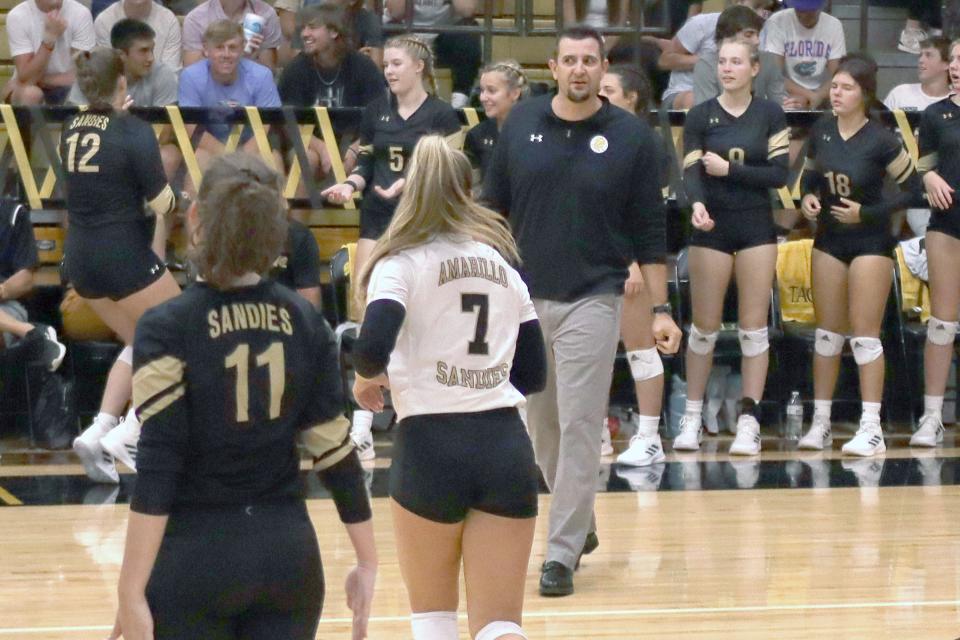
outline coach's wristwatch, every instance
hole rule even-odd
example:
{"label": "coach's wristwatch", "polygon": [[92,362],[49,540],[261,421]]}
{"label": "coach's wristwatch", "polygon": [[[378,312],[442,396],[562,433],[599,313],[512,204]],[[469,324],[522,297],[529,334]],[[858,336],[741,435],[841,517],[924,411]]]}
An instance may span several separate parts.
{"label": "coach's wristwatch", "polygon": [[672,315],[672,306],[669,302],[661,304],[652,307],[652,314],[663,314]]}

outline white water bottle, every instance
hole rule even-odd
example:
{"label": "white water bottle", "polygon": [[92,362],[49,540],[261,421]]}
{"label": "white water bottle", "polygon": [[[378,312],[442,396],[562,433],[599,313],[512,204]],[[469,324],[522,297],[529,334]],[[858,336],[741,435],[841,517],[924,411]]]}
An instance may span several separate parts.
{"label": "white water bottle", "polygon": [[793,391],[786,408],[785,438],[789,441],[798,441],[801,436],[803,420],[803,405],[801,400],[799,391]]}

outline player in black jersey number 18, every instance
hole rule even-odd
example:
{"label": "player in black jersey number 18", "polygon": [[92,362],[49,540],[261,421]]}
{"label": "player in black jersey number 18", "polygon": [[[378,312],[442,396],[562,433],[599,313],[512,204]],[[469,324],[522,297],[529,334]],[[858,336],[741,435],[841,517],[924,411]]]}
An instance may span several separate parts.
{"label": "player in black jersey number 18", "polygon": [[[803,215],[818,222],[812,259],[812,286],[817,325],[814,360],[814,423],[798,444],[802,448],[819,450],[831,445],[830,408],[838,374],[845,335],[850,334],[850,346],[859,369],[862,412],[857,435],[842,447],[845,454],[866,457],[886,452],[880,418],[885,368],[880,332],[892,280],[893,254],[896,242],[891,233],[890,214],[919,200],[921,187],[915,164],[896,135],[869,117],[870,104],[875,100],[877,65],[862,54],[843,57],[831,82],[830,97],[834,115],[826,115],[812,128],[801,187]],[[885,175],[900,185],[900,193],[885,198],[882,187]]]}

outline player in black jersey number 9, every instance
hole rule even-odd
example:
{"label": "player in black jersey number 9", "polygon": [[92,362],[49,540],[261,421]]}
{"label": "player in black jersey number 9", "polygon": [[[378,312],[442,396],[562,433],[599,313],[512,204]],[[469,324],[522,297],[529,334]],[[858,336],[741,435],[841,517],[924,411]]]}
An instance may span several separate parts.
{"label": "player in black jersey number 9", "polygon": [[348,435],[336,356],[336,341],[324,320],[308,302],[279,283],[261,278],[282,250],[286,237],[286,219],[279,175],[252,155],[237,153],[215,159],[203,178],[197,203],[187,213],[191,252],[201,280],[178,297],[147,312],[136,327],[134,397],[142,425],[137,483],[132,497],[124,557],[120,573],[118,621],[112,637],[196,640],[213,638],[313,640],[325,594],[317,538],[303,500],[298,436],[314,456],[319,477],[331,492],[359,560],[347,579],[348,604],[354,612],[353,639],[364,638],[377,567],[370,508],[358,459]]}
{"label": "player in black jersey number 9", "polygon": [[687,373],[687,402],[680,433],[674,440],[674,450],[697,450],[702,436],[701,409],[712,365],[714,347],[722,319],[724,300],[731,277],[735,275],[738,295],[738,325],[743,386],[735,439],[730,448],[731,455],[758,455],[761,449],[759,404],[764,392],[769,360],[768,315],[777,257],[776,237],[768,191],[786,183],[789,135],[783,110],[778,104],[752,95],[752,84],[760,69],[757,47],[748,40],[733,38],[719,44],[717,72],[722,88],[722,94],[691,109],[684,126],[684,185],[692,203],[692,233],[689,252],[692,322],[685,357]]}
{"label": "player in black jersey number 9", "polygon": [[361,406],[374,412],[383,408],[382,387],[389,383],[399,421],[390,473],[390,493],[401,573],[409,593],[414,640],[456,640],[460,565],[465,576],[470,635],[477,640],[519,640],[525,637],[521,628],[525,580],[537,510],[537,474],[533,448],[517,409],[524,404],[523,394],[543,390],[546,364],[543,337],[527,287],[511,265],[519,261],[516,246],[504,219],[470,200],[470,162],[438,136],[422,137],[412,156],[405,190],[387,233],[377,244],[359,282],[368,289],[365,319],[353,352],[357,375],[354,393]]}

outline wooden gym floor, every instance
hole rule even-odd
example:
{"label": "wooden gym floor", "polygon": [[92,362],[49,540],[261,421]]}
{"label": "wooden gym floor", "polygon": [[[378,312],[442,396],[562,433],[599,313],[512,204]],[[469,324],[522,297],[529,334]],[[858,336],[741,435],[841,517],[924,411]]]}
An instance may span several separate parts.
{"label": "wooden gym floor", "polygon": [[[546,517],[541,518],[528,574],[525,629],[531,638],[955,638],[960,636],[960,451],[950,428],[945,448],[932,451],[909,450],[906,433],[889,436],[887,456],[862,461],[842,458],[839,449],[847,434],[838,436],[833,451],[817,454],[794,452],[792,445],[769,437],[758,461],[730,460],[728,436],[709,438],[700,453],[687,456],[669,454],[665,465],[630,471],[605,463],[598,485],[599,549],[585,559],[575,578],[576,593],[568,598],[546,599],[537,595],[537,582],[545,545]],[[20,441],[0,440],[0,511],[0,638],[67,640],[106,637],[111,627],[132,475],[124,474],[120,487],[97,486],[86,480],[71,453],[29,453]],[[410,638],[406,597],[397,566],[385,493],[390,441],[377,442],[381,457],[369,472],[381,565],[369,636],[374,639]],[[331,502],[315,481],[309,482],[309,508],[318,532],[329,588],[318,638],[349,638],[349,618],[341,587],[353,554]],[[546,516],[550,497],[541,496],[541,513]],[[461,638],[467,638],[466,621],[461,617]]]}

